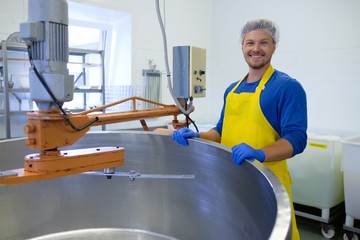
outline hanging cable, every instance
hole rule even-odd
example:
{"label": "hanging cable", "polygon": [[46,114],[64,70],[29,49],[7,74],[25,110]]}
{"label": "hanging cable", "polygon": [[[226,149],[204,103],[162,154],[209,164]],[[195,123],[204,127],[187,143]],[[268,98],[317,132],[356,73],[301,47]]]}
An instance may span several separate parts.
{"label": "hanging cable", "polygon": [[[193,120],[191,119],[189,115],[185,115],[188,120],[190,120],[190,121],[194,126],[196,130],[196,132],[199,132],[199,130],[197,126]],[[188,127],[189,129],[189,126]]]}
{"label": "hanging cable", "polygon": [[173,91],[173,89],[171,81],[171,76],[170,71],[168,58],[167,43],[166,35],[164,26],[160,11],[159,2],[159,0],[155,0],[156,4],[156,8],[157,14],[158,19],[162,34],[163,41],[164,55],[166,71],[166,74],[168,82],[168,87],[171,95],[175,103],[182,113],[186,115],[193,111],[193,109],[192,100],[190,100],[189,108],[186,110],[184,108],[180,103],[176,97]]}
{"label": "hanging cable", "polygon": [[[189,121],[193,124],[196,130],[196,132],[199,132],[199,130],[197,126],[193,120],[191,119],[189,114],[184,114],[186,118],[186,127],[189,128]],[[185,102],[185,110],[187,106],[187,102]]]}
{"label": "hanging cable", "polygon": [[35,74],[53,101],[57,106],[62,113],[64,118],[69,125],[70,125],[73,130],[77,131],[81,131],[92,125],[95,122],[99,120],[98,117],[96,117],[88,123],[83,126],[79,128],[74,125],[68,116],[66,112],[62,107],[62,105],[59,101],[55,96],[48,85],[43,77],[38,71],[34,63],[31,52],[31,48],[29,44],[27,48],[28,52],[28,55],[31,66]]}

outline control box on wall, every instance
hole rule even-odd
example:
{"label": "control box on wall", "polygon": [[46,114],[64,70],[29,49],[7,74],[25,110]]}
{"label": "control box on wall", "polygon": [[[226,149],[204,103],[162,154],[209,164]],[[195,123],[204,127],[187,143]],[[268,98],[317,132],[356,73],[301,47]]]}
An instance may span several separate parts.
{"label": "control box on wall", "polygon": [[189,46],[177,46],[173,48],[173,87],[174,93],[177,98],[187,98],[206,97],[206,51],[205,49]]}

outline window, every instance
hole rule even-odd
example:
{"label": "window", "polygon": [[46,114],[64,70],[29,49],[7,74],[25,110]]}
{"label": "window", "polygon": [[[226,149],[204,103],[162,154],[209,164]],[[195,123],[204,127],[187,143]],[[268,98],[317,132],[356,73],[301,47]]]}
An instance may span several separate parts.
{"label": "window", "polygon": [[[104,50],[105,60],[105,91],[106,103],[124,98],[121,92],[112,91],[124,85],[131,85],[131,15],[128,13],[92,6],[72,2],[68,0],[69,10],[69,48],[76,48],[98,50]],[[89,72],[88,76],[91,86],[86,87],[102,86],[97,72]],[[70,72],[75,73],[75,81],[81,72],[81,66],[72,66],[68,66]],[[83,99],[75,96],[72,105],[82,104]],[[98,101],[91,97],[94,102],[89,102],[87,107],[94,105],[98,106]],[[74,61],[79,61],[70,56],[69,62]],[[94,59],[87,59],[91,62],[93,60],[98,61]],[[96,71],[94,67],[91,71]],[[92,56],[95,58],[98,56]]]}

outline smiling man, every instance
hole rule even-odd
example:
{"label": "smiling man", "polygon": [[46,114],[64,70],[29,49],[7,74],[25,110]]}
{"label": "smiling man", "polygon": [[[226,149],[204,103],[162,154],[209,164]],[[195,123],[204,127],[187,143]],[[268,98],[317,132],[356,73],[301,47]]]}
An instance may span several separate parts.
{"label": "smiling man", "polygon": [[[241,32],[240,39],[244,58],[249,67],[249,71],[244,78],[231,84],[225,91],[223,108],[216,127],[206,132],[196,133],[186,127],[173,132],[172,139],[183,145],[188,145],[188,138],[198,137],[218,142],[232,148],[232,157],[235,164],[239,165],[245,160],[257,160],[264,163],[278,178],[287,190],[291,202],[292,202],[291,185],[291,179],[288,169],[286,159],[300,153],[305,149],[307,141],[307,111],[306,94],[300,83],[285,73],[274,69],[271,64],[271,60],[279,40],[279,33],[277,27],[272,21],[264,19],[258,19],[247,22]],[[292,205],[292,239],[299,239],[299,234]]]}

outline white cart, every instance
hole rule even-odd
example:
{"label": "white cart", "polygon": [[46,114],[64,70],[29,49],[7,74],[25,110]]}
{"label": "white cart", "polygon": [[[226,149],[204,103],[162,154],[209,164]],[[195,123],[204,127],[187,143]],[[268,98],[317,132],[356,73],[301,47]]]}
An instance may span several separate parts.
{"label": "white cart", "polygon": [[360,219],[360,136],[356,137],[348,138],[342,140],[342,162],[341,169],[344,175],[345,206],[346,217],[344,226],[343,227],[346,231],[344,234],[344,240],[350,239],[353,240],[358,240],[359,238],[357,234],[360,234],[360,225],[359,227]]}
{"label": "white cart", "polygon": [[324,237],[331,238],[335,236],[335,226],[331,223],[344,214],[343,174],[341,171],[341,137],[315,134],[309,133],[307,146],[303,153],[296,156],[288,160],[289,171],[293,180],[292,190],[294,206],[296,215],[321,222],[321,231]]}

